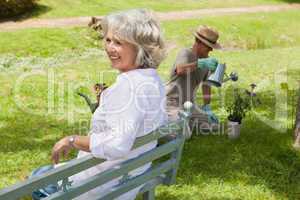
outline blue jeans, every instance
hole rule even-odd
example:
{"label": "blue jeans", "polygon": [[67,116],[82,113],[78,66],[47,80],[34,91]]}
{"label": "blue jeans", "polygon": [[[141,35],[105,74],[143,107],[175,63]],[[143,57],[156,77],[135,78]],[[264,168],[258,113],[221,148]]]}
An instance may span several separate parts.
{"label": "blue jeans", "polygon": [[[51,184],[43,188],[38,189],[34,191],[33,190],[32,196],[33,200],[39,200],[47,197],[54,193],[58,192],[59,191],[59,187],[57,183],[55,184]],[[55,167],[52,165],[48,165],[37,168],[33,171],[29,177],[29,179],[45,173],[53,169]]]}

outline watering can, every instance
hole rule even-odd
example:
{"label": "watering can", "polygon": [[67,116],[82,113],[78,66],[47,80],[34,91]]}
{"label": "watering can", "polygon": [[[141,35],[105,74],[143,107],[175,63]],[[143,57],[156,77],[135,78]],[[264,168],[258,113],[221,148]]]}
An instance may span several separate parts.
{"label": "watering can", "polygon": [[[235,72],[231,72],[229,76],[225,73],[226,68],[226,64],[219,63],[214,73],[210,74],[207,80],[208,84],[212,85],[216,87],[221,87],[223,83],[229,80],[236,81],[238,80],[238,74]],[[224,77],[225,75],[225,79]]]}

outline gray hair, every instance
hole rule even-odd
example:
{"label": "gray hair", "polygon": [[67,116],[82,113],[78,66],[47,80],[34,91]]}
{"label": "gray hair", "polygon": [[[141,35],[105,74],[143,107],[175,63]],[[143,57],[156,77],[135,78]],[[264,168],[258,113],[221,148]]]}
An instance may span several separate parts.
{"label": "gray hair", "polygon": [[116,38],[120,39],[135,45],[137,48],[137,54],[135,64],[144,68],[157,68],[161,62],[165,57],[165,47],[161,29],[159,23],[155,18],[152,12],[148,10],[144,9],[135,9],[111,14],[103,18],[101,22],[101,26],[103,31],[104,38],[108,32],[112,32]]}

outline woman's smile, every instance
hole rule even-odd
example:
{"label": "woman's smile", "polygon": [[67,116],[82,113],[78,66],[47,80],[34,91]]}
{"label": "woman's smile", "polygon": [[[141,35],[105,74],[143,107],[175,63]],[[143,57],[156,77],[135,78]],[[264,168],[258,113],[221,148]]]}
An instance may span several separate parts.
{"label": "woman's smile", "polygon": [[108,56],[111,61],[112,62],[116,62],[121,60],[120,56],[111,54],[108,55]]}
{"label": "woman's smile", "polygon": [[111,62],[113,68],[117,69],[122,72],[124,72],[137,68],[135,61],[137,53],[137,48],[132,44],[123,40],[121,40],[115,37],[115,35],[110,32],[108,32],[105,38],[105,49],[108,56]]}

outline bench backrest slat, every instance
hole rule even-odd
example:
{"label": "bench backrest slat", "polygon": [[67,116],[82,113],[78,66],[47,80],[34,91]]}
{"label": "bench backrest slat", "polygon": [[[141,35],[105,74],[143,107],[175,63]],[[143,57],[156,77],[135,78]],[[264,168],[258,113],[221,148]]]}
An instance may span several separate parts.
{"label": "bench backrest slat", "polygon": [[52,170],[40,176],[34,177],[23,182],[18,183],[10,187],[4,189],[0,191],[0,200],[12,199],[16,199],[28,194],[30,194],[34,189],[44,187],[50,184],[50,183],[54,183],[60,180],[65,177],[68,177],[74,174],[74,172],[76,173],[96,165],[104,161],[103,159],[97,159],[90,155],[87,156],[79,159],[72,160],[68,165],[64,165],[58,168]]}
{"label": "bench backrest slat", "polygon": [[[55,193],[46,199],[70,199],[80,195],[108,181],[121,176],[147,163],[148,163],[168,154],[171,154],[170,159],[158,166],[152,167],[150,171],[133,178],[126,179],[125,183],[113,188],[113,193],[103,195],[103,199],[110,199],[132,189],[148,180],[150,180],[165,173],[166,173],[165,183],[169,184],[174,183],[176,173],[179,163],[186,133],[185,127],[187,126],[190,111],[186,109],[187,112],[181,112],[179,121],[169,123],[140,138],[137,138],[133,146],[133,149],[138,148],[154,140],[157,140],[169,134],[175,134],[177,137],[163,145],[143,154],[136,158],[126,161],[115,167],[90,178],[89,178],[77,185],[72,186],[68,191]],[[52,170],[42,175],[38,176],[4,189],[0,190],[0,200],[17,199],[26,195],[31,194],[33,190],[44,187],[52,183],[55,183],[103,162],[106,160],[95,158],[91,155],[88,156],[70,161],[67,164]]]}
{"label": "bench backrest slat", "polygon": [[105,171],[92,177],[88,178],[84,180],[78,185],[72,186],[72,189],[66,192],[57,192],[47,199],[56,200],[61,200],[73,198],[92,189],[105,183],[113,179],[121,176],[133,170],[150,162],[173,152],[177,149],[178,145],[181,141],[179,138],[170,142],[152,150],[143,154],[136,158],[126,161],[122,163],[116,167]]}
{"label": "bench backrest slat", "polygon": [[[61,180],[66,177],[72,176],[72,175],[89,168],[101,163],[105,161],[104,159],[100,159],[96,158],[91,155],[89,155],[82,158],[72,160],[67,164],[53,170],[42,175],[16,184],[10,187],[2,189],[0,192],[0,200],[5,200],[9,198],[12,199],[16,199],[31,193],[34,189],[44,187],[51,183],[54,183]],[[169,129],[175,132],[179,132],[182,128],[178,124],[174,123],[169,124],[165,125],[145,136],[138,138],[133,147],[135,149],[154,140],[156,140],[162,137],[166,134]]]}
{"label": "bench backrest slat", "polygon": [[152,168],[151,171],[148,171],[125,183],[115,187],[111,190],[104,194],[100,196],[95,198],[95,200],[97,199],[106,200],[110,200],[134,188],[160,175],[161,174],[165,173],[175,167],[176,163],[176,160],[172,159],[170,159]]}
{"label": "bench backrest slat", "polygon": [[182,134],[184,121],[181,120],[179,120],[175,122],[171,122],[159,128],[144,136],[137,139],[133,146],[133,149],[135,149],[154,140],[157,140],[171,133],[178,134]]}

